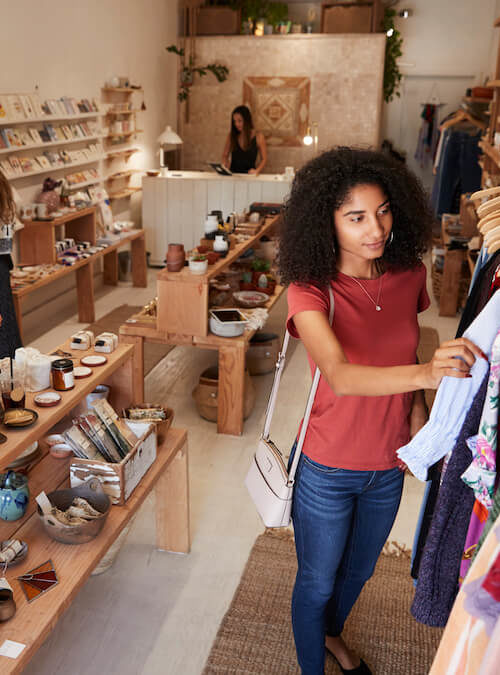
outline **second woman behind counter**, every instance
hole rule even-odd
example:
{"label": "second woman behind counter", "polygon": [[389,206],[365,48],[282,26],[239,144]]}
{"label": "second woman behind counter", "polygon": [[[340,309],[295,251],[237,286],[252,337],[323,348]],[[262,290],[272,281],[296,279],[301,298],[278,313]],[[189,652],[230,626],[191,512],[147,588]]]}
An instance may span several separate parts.
{"label": "second woman behind counter", "polygon": [[[222,158],[222,164],[230,169],[231,173],[245,173],[257,175],[262,171],[267,161],[267,150],[266,143],[263,133],[255,131],[250,110],[246,105],[236,106],[231,115],[231,130],[227,137]],[[260,161],[257,165],[257,158],[260,153]]]}

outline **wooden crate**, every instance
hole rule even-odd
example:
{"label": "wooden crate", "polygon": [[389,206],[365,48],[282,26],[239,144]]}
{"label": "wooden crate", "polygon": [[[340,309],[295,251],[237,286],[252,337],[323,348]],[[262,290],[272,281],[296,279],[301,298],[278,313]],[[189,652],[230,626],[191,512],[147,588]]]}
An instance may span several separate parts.
{"label": "wooden crate", "polygon": [[339,0],[322,3],[321,12],[321,33],[366,33],[381,31],[381,22],[383,14],[381,10],[380,0],[357,0],[349,1]]}
{"label": "wooden crate", "polygon": [[72,459],[70,467],[70,481],[71,487],[76,487],[92,477],[97,477],[103,485],[104,492],[109,496],[113,504],[124,505],[125,503],[155,460],[157,455],[157,439],[155,425],[125,420],[129,427],[140,438],[135,446],[120,463],[109,463],[102,461],[82,459],[76,457]]}

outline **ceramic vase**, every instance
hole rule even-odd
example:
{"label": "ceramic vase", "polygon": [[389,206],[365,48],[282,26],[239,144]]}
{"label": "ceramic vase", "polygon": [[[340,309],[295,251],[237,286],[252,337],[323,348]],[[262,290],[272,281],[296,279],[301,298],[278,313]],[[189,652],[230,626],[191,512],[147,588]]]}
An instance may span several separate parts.
{"label": "ceramic vase", "polygon": [[224,258],[227,254],[229,246],[227,241],[223,235],[216,235],[213,246],[213,250],[219,253]]}
{"label": "ceramic vase", "polygon": [[168,272],[177,272],[181,270],[184,266],[185,258],[185,252],[183,244],[177,244],[173,243],[168,245],[168,250],[166,256],[166,260],[167,268]]}
{"label": "ceramic vase", "polygon": [[11,472],[6,477],[4,473],[0,475],[0,483],[5,486],[0,489],[0,519],[7,521],[15,521],[24,516],[29,500],[29,494],[28,481],[27,477],[22,474]]}

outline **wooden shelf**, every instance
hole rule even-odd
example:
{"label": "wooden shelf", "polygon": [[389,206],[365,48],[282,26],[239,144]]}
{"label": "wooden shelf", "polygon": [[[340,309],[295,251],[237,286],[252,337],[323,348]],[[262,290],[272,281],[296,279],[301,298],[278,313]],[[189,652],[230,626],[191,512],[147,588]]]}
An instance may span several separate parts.
{"label": "wooden shelf", "polygon": [[0,150],[0,154],[5,154],[14,153],[43,148],[48,148],[56,146],[73,144],[83,142],[88,142],[90,141],[104,138],[103,134],[96,135],[76,138],[69,140],[62,140],[54,141],[38,144],[18,146],[13,146]]}
{"label": "wooden shelf", "polygon": [[42,122],[61,121],[82,119],[99,117],[104,115],[104,113],[100,111],[95,112],[83,113],[72,115],[47,115],[42,117],[25,119],[7,120],[4,119],[0,121],[0,127],[5,127],[21,125],[28,125]]}
{"label": "wooden shelf", "polygon": [[500,167],[500,151],[485,140],[481,140],[479,143],[479,146],[488,157],[493,160],[498,167]]}
{"label": "wooden shelf", "polygon": [[213,265],[209,266],[206,274],[202,275],[194,275],[190,272],[188,267],[184,267],[181,271],[174,273],[168,272],[167,268],[162,269],[158,274],[158,279],[179,282],[184,282],[198,285],[202,282],[207,282],[218,275],[227,267],[238,259],[244,252],[250,248],[264,235],[275,226],[275,218],[269,218],[258,232],[253,236],[244,242],[236,245],[233,249],[230,249],[226,257],[220,259]]}
{"label": "wooden shelf", "polygon": [[60,166],[52,166],[49,168],[42,169],[21,174],[6,177],[10,181],[18,180],[32,176],[58,171],[63,171],[74,167],[86,165],[94,163],[106,158],[106,155],[97,155],[91,159],[81,161]]}
{"label": "wooden shelf", "polygon": [[142,87],[138,88],[124,87],[104,87],[103,86],[102,91],[108,92],[127,93],[142,92],[143,88]]}
{"label": "wooden shelf", "polygon": [[106,135],[104,138],[109,139],[124,137],[128,137],[132,136],[136,134],[143,133],[143,130],[136,130],[132,131],[119,133],[115,133]]}
{"label": "wooden shelf", "polygon": [[76,184],[67,184],[66,189],[73,190],[77,190],[82,189],[91,185],[94,185],[102,182],[103,180],[102,176],[100,176],[96,178],[95,179]]}
{"label": "wooden shelf", "polygon": [[124,171],[115,173],[108,176],[104,179],[107,182],[117,181],[118,180],[128,178],[137,173],[141,173],[144,171],[140,169],[132,169]]}
{"label": "wooden shelf", "polygon": [[16,288],[12,289],[13,296],[22,297],[51,283],[56,280],[64,277],[71,273],[108,254],[118,249],[126,243],[133,241],[138,238],[143,237],[145,231],[141,230],[136,230],[124,236],[117,242],[96,253],[92,254],[90,258],[82,259],[77,261],[72,265],[66,266],[39,280],[20,288]]}
{"label": "wooden shelf", "polygon": [[128,115],[132,115],[142,111],[139,109],[135,109],[133,110],[117,112],[119,111],[107,111],[106,115],[113,116]]}
{"label": "wooden shelf", "polygon": [[489,98],[474,97],[470,96],[466,96],[462,98],[464,99],[463,100],[468,103],[491,103],[493,99]]}
{"label": "wooden shelf", "polygon": [[112,151],[107,152],[105,156],[108,159],[113,159],[120,156],[125,155],[130,155],[136,152],[140,152],[140,148],[128,148],[120,150]]}
{"label": "wooden shelf", "polygon": [[487,87],[492,88],[499,88],[500,86],[500,80],[490,80],[486,85]]}
{"label": "wooden shelf", "polygon": [[108,196],[109,200],[113,200],[124,199],[129,197],[138,192],[142,191],[142,187],[131,187],[118,191],[114,193],[109,193]]}

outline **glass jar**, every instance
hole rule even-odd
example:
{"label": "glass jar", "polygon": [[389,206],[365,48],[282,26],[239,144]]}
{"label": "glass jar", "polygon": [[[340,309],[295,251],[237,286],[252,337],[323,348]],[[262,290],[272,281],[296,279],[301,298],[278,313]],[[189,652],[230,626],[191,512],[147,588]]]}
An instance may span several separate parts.
{"label": "glass jar", "polygon": [[74,380],[74,373],[73,362],[69,359],[58,359],[53,362],[51,367],[53,388],[59,391],[66,391],[74,388],[75,383]]}

